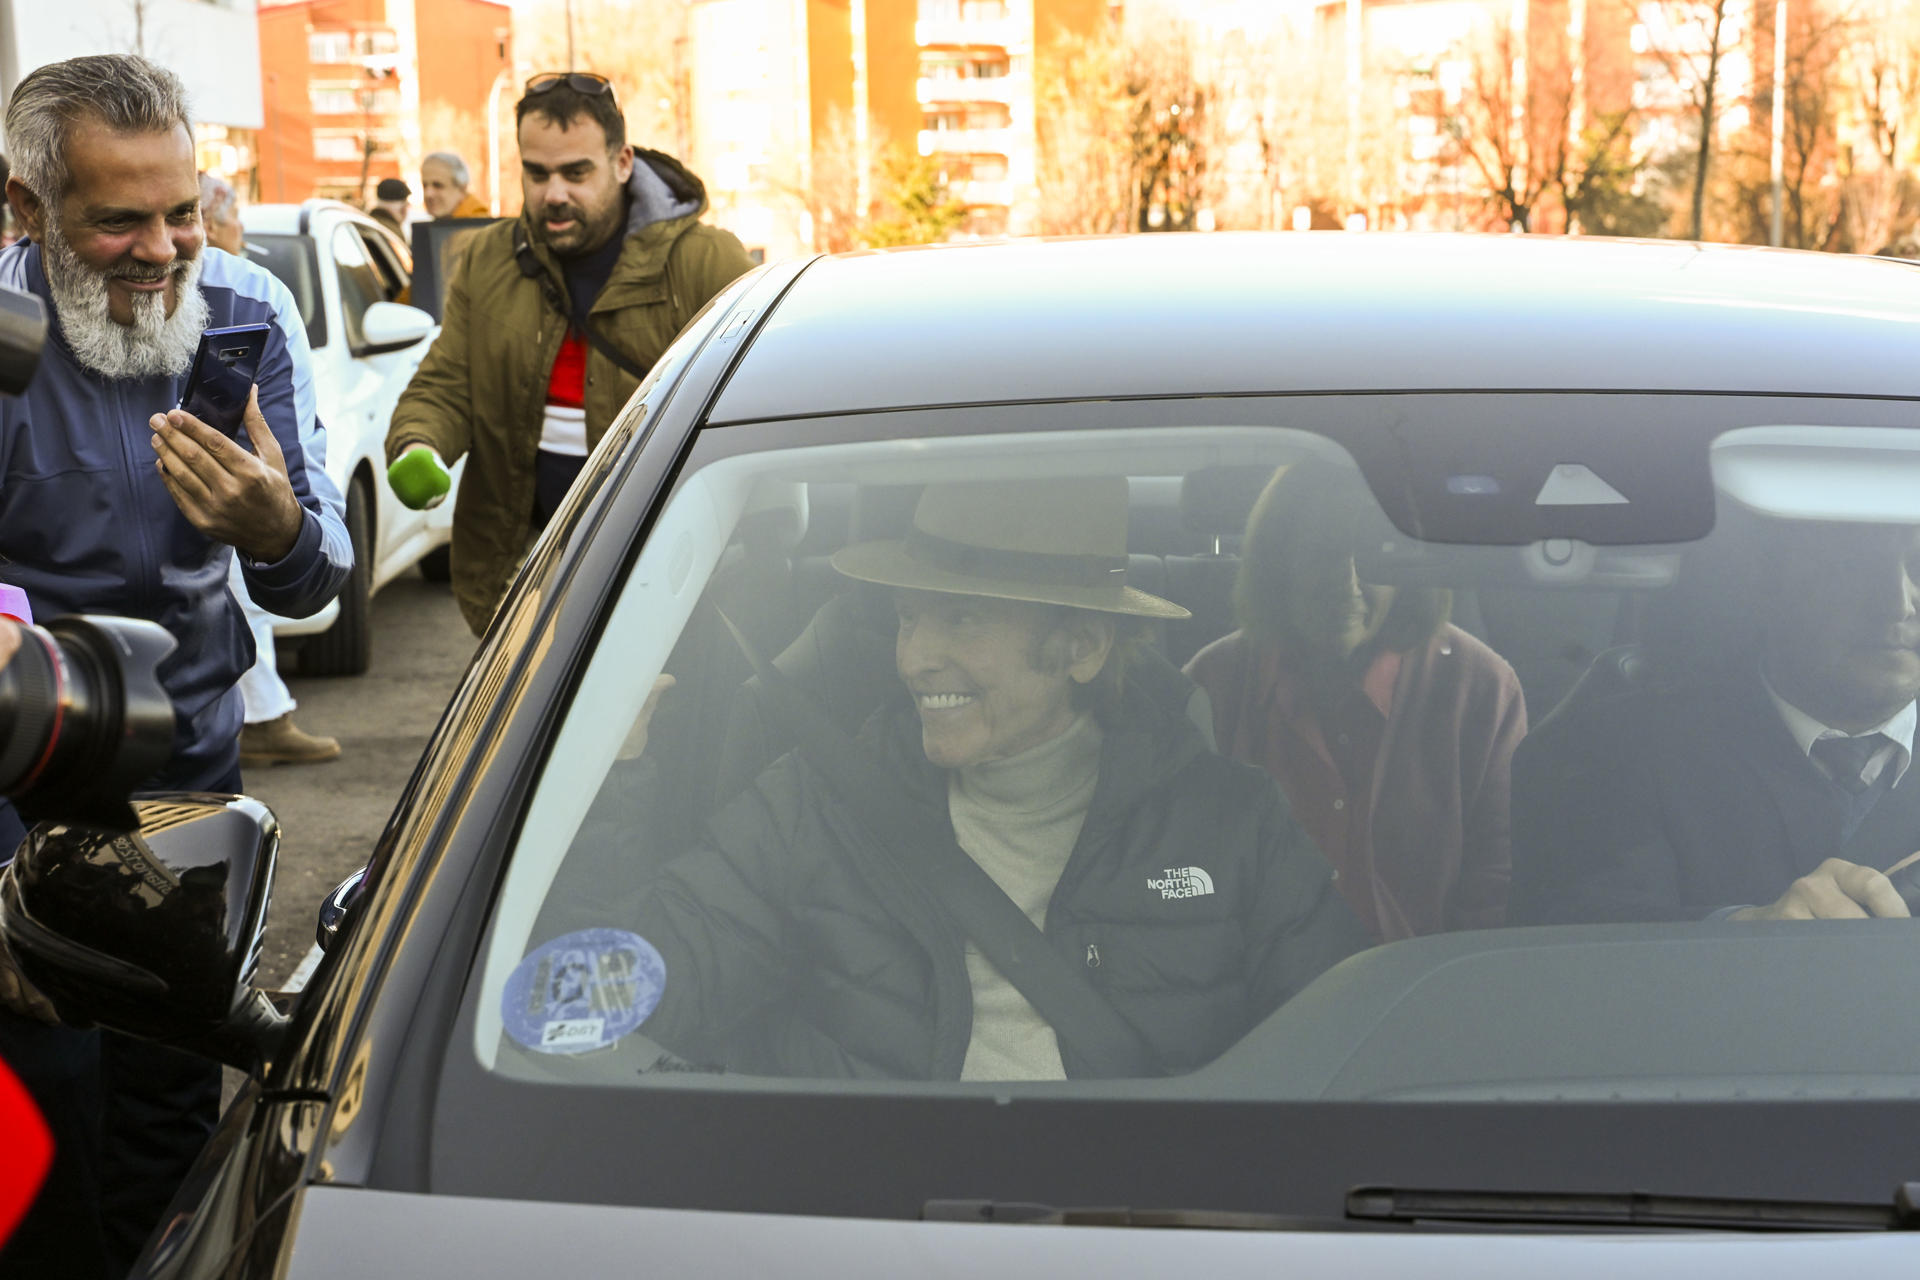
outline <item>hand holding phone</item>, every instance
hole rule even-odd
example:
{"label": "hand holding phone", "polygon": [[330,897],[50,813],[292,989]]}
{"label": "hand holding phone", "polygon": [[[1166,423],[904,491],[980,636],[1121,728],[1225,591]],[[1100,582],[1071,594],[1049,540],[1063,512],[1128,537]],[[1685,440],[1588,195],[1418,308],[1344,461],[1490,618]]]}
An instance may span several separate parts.
{"label": "hand holding phone", "polygon": [[282,559],[293,548],[306,518],[292,487],[285,457],[250,384],[238,438],[228,437],[184,408],[153,416],[150,422],[157,469],[173,500],[189,523],[212,540],[228,544],[252,560],[271,563]]}

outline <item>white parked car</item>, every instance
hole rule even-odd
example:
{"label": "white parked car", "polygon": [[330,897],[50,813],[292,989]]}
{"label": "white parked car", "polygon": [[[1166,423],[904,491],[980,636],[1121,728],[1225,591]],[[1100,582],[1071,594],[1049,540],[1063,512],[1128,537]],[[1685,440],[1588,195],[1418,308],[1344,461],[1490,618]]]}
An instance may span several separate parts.
{"label": "white parked car", "polygon": [[310,618],[276,620],[276,637],[301,637],[301,672],[310,675],[358,674],[366,669],[370,650],[371,594],[419,562],[427,577],[445,580],[454,496],[430,512],[411,511],[396,499],[385,482],[384,441],[393,407],[424,357],[438,326],[428,313],[406,304],[413,267],[407,246],[385,227],[342,202],[313,199],[302,204],[260,204],[243,210],[247,255],[289,285],[302,315],[312,350],[319,418],[327,431],[327,470],[346,498],[346,520],[356,548],[356,567],[336,603]]}

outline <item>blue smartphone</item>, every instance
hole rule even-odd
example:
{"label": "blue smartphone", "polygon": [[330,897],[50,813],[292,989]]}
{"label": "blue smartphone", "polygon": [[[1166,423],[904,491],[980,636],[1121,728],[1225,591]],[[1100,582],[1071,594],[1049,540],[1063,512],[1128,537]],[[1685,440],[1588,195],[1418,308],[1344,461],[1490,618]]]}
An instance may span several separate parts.
{"label": "blue smartphone", "polygon": [[243,434],[244,415],[271,327],[261,323],[208,329],[203,332],[179,407],[209,426],[237,439]]}

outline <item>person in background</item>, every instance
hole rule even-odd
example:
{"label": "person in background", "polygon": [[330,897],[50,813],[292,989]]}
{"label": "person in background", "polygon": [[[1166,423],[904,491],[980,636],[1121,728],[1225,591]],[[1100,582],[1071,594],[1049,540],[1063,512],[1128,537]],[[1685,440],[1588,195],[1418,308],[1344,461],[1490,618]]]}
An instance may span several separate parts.
{"label": "person in background", "polygon": [[243,227],[240,220],[237,194],[229,183],[218,176],[202,172],[199,177],[201,196],[201,217],[207,245],[237,256],[245,256]]}
{"label": "person in background", "polygon": [[491,215],[486,203],[468,190],[472,175],[466,163],[457,153],[442,151],[429,154],[423,159],[420,172],[422,204],[428,214],[435,219],[452,218],[485,218]]}
{"label": "person in background", "polygon": [[1511,864],[1509,775],[1513,753],[1527,727],[1519,680],[1506,660],[1449,621],[1451,597],[1445,590],[1364,584],[1354,561],[1378,506],[1358,475],[1317,459],[1304,459],[1283,469],[1269,484],[1251,515],[1234,596],[1241,629],[1198,652],[1186,671],[1210,696],[1219,750],[1265,769],[1281,784],[1295,815],[1337,870],[1339,889],[1374,936],[1386,942],[1440,931],[1496,927],[1504,921]]}
{"label": "person in background", "polygon": [[337,759],[342,752],[338,739],[306,733],[291,721],[297,702],[278,672],[272,615],[253,603],[237,565],[230,575],[229,587],[243,610],[255,645],[256,661],[239,679],[244,706],[244,720],[240,740],[240,763],[243,768],[321,763]]}
{"label": "person in background", "polygon": [[530,79],[515,111],[524,203],[522,215],[473,231],[445,295],[442,329],[394,410],[386,444],[390,482],[402,500],[415,507],[437,503],[447,490],[447,464],[469,454],[453,525],[451,560],[454,593],[473,632],[483,634],[532,538],[557,510],[589,454],[660,354],[708,300],[754,264],[733,234],[699,221],[708,208],[705,186],[683,164],[661,152],[632,148],[609,80],[585,73],[543,73]]}
{"label": "person in background", "polygon": [[405,226],[410,210],[411,192],[403,180],[396,178],[385,178],[376,185],[374,202],[368,211],[371,216],[385,225],[397,235],[405,237]]}
{"label": "person in background", "polygon": [[[255,646],[256,660],[239,681],[245,707],[239,758],[242,766],[319,763],[339,757],[340,745],[334,738],[309,735],[294,725],[290,717],[297,704],[278,672],[272,626],[273,616],[254,605],[236,561],[229,577],[229,588],[244,612]],[[230,184],[215,175],[200,174],[201,214],[208,246],[244,258],[245,249],[236,193]]]}

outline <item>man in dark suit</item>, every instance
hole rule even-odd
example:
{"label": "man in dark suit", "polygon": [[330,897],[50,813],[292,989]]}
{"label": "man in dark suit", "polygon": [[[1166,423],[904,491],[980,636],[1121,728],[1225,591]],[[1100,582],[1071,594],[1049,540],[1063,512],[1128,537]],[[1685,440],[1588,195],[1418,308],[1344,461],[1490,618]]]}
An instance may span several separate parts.
{"label": "man in dark suit", "polygon": [[1909,916],[1887,874],[1920,854],[1920,772],[1912,769],[1920,671],[1920,529],[1892,525],[1779,523],[1766,528],[1757,547],[1768,581],[1752,607],[1761,627],[1759,660],[1730,660],[1721,678],[1636,681],[1639,686],[1548,718],[1514,755],[1514,874],[1512,923]]}

